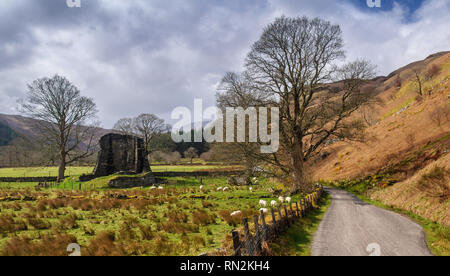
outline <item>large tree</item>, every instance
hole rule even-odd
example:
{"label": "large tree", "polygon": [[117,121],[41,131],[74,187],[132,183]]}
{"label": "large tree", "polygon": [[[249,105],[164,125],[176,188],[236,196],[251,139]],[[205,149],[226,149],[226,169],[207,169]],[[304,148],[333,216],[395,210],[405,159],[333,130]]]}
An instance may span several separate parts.
{"label": "large tree", "polygon": [[40,136],[50,145],[56,145],[59,162],[58,181],[63,181],[65,174],[66,166],[74,162],[92,155],[95,144],[94,140],[95,128],[95,121],[97,110],[96,105],[92,99],[87,97],[81,96],[80,90],[64,77],[56,75],[54,77],[37,79],[33,83],[28,85],[28,92],[26,97],[21,103],[22,110],[29,116],[38,120],[38,127]]}
{"label": "large tree", "polygon": [[[259,154],[252,152],[257,157],[276,167],[281,171],[291,176],[292,182],[292,192],[307,191],[312,188],[305,174],[305,162],[318,153],[324,145],[330,141],[338,139],[354,139],[360,136],[362,124],[350,119],[351,115],[370,98],[360,90],[364,80],[374,77],[374,68],[369,62],[362,60],[341,64],[344,56],[342,35],[340,27],[329,22],[319,19],[279,17],[267,27],[258,41],[254,43],[246,59],[246,71],[244,75],[249,79],[251,90],[264,95],[263,100],[271,99],[280,109],[280,152],[272,154]],[[239,93],[234,88],[225,93]],[[333,86],[329,85],[332,81],[338,84],[337,89]]]}
{"label": "large tree", "polygon": [[121,119],[114,125],[114,129],[125,135],[136,135],[144,139],[144,144],[148,153],[152,152],[151,144],[155,142],[155,140],[165,133],[168,132],[169,126],[165,124],[164,120],[153,114],[142,114],[134,118],[125,118]]}

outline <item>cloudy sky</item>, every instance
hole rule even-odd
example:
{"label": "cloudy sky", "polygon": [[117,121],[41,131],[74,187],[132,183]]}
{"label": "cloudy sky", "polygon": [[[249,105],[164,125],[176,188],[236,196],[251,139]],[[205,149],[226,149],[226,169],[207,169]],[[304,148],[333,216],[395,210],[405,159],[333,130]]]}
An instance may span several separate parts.
{"label": "cloudy sky", "polygon": [[369,8],[364,0],[125,0],[81,0],[82,8],[68,8],[65,0],[0,0],[0,113],[16,114],[17,100],[23,97],[27,84],[38,78],[58,74],[64,75],[78,87],[84,95],[94,98],[100,110],[99,116],[104,127],[109,128],[121,117],[135,116],[141,113],[154,113],[170,121],[171,110],[178,106],[192,106],[195,98],[202,98],[206,105],[214,105],[216,87],[225,72],[242,70],[244,59],[252,43],[258,39],[264,27],[280,15],[320,17],[342,26],[348,59],[363,57],[378,65],[378,75],[386,75],[399,67],[439,51],[450,50],[450,0],[381,0],[381,8]]}

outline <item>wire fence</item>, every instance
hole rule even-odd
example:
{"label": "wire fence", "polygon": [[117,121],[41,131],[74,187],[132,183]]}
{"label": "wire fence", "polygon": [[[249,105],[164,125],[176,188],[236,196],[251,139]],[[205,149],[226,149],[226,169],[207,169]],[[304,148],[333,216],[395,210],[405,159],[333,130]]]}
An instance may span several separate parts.
{"label": "wire fence", "polygon": [[249,218],[244,218],[242,222],[243,230],[240,232],[236,229],[231,232],[233,241],[233,256],[259,256],[263,254],[263,247],[264,243],[274,240],[287,231],[288,228],[301,218],[306,216],[317,204],[323,193],[323,187],[319,186],[315,191],[299,201],[294,203],[290,203],[289,206],[284,205],[283,207],[271,208],[269,216],[271,216],[271,221],[266,221],[266,215],[263,210],[260,211],[260,215],[254,215],[252,219],[253,221],[253,227],[249,227]]}

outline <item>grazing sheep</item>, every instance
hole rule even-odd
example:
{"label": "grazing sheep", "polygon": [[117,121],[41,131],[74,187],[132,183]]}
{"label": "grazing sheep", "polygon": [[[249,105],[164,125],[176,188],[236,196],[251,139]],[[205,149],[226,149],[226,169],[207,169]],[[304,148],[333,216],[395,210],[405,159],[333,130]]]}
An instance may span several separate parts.
{"label": "grazing sheep", "polygon": [[153,186],[149,188],[151,189],[149,190],[152,190],[157,189],[155,188],[157,187]]}
{"label": "grazing sheep", "polygon": [[268,213],[268,209],[266,208],[262,208],[259,210],[260,212],[263,211],[263,213]]}
{"label": "grazing sheep", "polygon": [[223,190],[224,192],[229,190],[229,187],[224,187]]}
{"label": "grazing sheep", "polygon": [[285,201],[286,199],[286,202],[291,203],[291,197],[286,197]]}
{"label": "grazing sheep", "polygon": [[252,192],[253,190],[252,186],[251,188],[250,186],[249,191]]}
{"label": "grazing sheep", "polygon": [[159,190],[163,190],[164,188],[161,186],[158,187]]}
{"label": "grazing sheep", "polygon": [[230,214],[230,216],[233,216],[242,215],[242,213],[239,209],[238,211],[235,211]]}
{"label": "grazing sheep", "polygon": [[201,189],[199,190],[203,190],[203,186],[204,187],[202,184],[199,188]]}
{"label": "grazing sheep", "polygon": [[273,207],[277,207],[278,205],[278,203],[274,200],[271,201],[271,206]]}
{"label": "grazing sheep", "polygon": [[218,187],[217,190],[218,191],[222,191],[223,188],[222,187]]}
{"label": "grazing sheep", "polygon": [[260,206],[265,207],[267,206],[267,202],[264,200],[260,200],[259,203]]}
{"label": "grazing sheep", "polygon": [[284,197],[281,196],[277,199],[282,203],[285,201]]}

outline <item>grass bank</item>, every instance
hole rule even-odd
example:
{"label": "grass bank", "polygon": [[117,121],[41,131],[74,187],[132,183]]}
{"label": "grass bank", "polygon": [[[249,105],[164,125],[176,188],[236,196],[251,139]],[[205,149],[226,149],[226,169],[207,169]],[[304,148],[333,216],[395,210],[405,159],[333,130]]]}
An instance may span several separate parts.
{"label": "grass bank", "polygon": [[319,208],[315,209],[308,214],[307,217],[301,219],[291,226],[285,235],[281,236],[277,241],[272,243],[269,245],[271,252],[274,256],[311,256],[311,246],[314,234],[316,232],[323,217],[327,211],[331,203],[331,196],[325,192],[320,200]]}

